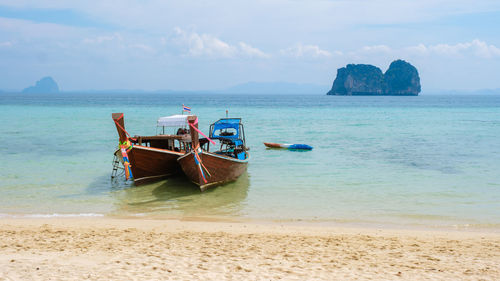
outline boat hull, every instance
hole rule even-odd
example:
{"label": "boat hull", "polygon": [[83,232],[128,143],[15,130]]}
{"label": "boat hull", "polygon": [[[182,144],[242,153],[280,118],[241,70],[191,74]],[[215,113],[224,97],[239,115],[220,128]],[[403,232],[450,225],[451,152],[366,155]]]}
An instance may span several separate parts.
{"label": "boat hull", "polygon": [[287,144],[269,143],[264,143],[265,146],[271,148],[283,148],[293,150],[311,150],[314,148],[310,146],[305,144]]}
{"label": "boat hull", "polygon": [[132,149],[128,153],[135,185],[141,185],[158,181],[179,173],[182,171],[177,159],[184,154],[182,153],[173,151],[142,146],[134,145]]}
{"label": "boat hull", "polygon": [[229,182],[234,181],[246,171],[249,157],[247,153],[245,161],[234,158],[216,154],[210,152],[202,151],[199,155],[203,164],[209,172],[210,176],[204,171],[207,182],[204,181],[199,169],[199,167],[196,163],[194,157],[193,152],[188,153],[181,157],[177,160],[186,176],[194,183],[200,187],[201,191],[203,191],[209,188]]}
{"label": "boat hull", "polygon": [[264,143],[265,146],[271,148],[286,148],[286,146],[282,145],[284,144],[272,143]]}

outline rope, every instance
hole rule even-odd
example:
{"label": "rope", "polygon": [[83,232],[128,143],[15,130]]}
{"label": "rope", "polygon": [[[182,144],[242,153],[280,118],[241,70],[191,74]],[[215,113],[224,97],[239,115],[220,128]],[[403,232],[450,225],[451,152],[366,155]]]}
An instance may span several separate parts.
{"label": "rope", "polygon": [[201,175],[204,182],[207,183],[207,181],[204,174],[201,166],[199,160],[198,162],[197,154],[196,150],[193,150],[194,153],[193,154],[195,162],[199,169],[200,175]]}
{"label": "rope", "polygon": [[195,149],[195,154],[194,154],[197,158],[197,159],[202,167],[208,175],[210,178],[211,176],[211,174],[210,173],[203,163],[197,151],[199,147],[199,144]]}
{"label": "rope", "polygon": [[[199,169],[200,175],[201,175],[204,182],[207,183],[207,181],[204,173],[203,171],[204,169],[210,178],[212,176],[211,175],[208,170],[202,162],[202,161],[198,153],[198,149],[200,148],[199,143],[198,143],[196,147],[193,148],[193,154],[195,162]],[[194,125],[198,124],[198,118],[196,118],[196,119],[193,123],[189,123],[190,127],[196,131],[207,139],[213,144],[217,144],[197,128]]]}
{"label": "rope", "polygon": [[198,165],[199,171],[201,175],[204,182],[207,183],[207,182],[203,169],[207,172],[208,176],[211,177],[211,175],[206,167],[204,166],[200,157],[198,154],[199,144],[194,148],[193,149],[193,154],[196,165]]}
{"label": "rope", "polygon": [[125,173],[126,179],[128,180],[132,178],[133,178],[130,161],[129,162],[127,151],[128,148],[124,144],[120,144],[120,149],[122,154],[123,162]]}
{"label": "rope", "polygon": [[198,133],[202,135],[206,138],[213,144],[215,145],[216,143],[208,137],[197,128],[194,125],[198,124],[198,118],[196,118],[196,119],[193,123],[189,123],[190,127],[197,131]]}
{"label": "rope", "polygon": [[128,151],[133,148],[133,144],[131,143],[129,139],[127,139],[123,142],[120,142],[119,140],[119,146],[121,147],[122,145],[125,146],[127,151]]}

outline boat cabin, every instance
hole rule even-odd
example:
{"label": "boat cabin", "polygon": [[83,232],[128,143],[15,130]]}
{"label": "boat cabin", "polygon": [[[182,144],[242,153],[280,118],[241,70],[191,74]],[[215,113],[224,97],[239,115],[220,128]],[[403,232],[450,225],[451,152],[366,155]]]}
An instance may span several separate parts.
{"label": "boat cabin", "polygon": [[143,146],[163,149],[180,152],[186,151],[188,144],[191,140],[187,118],[191,115],[171,115],[173,116],[160,117],[157,122],[157,126],[156,130],[157,134],[156,136],[135,136],[136,141],[133,143]]}
{"label": "boat cabin", "polygon": [[[214,153],[229,156],[237,159],[242,160],[246,159],[246,145],[244,128],[241,122],[241,118],[223,118],[210,125],[209,138],[213,140],[218,140],[220,145]],[[206,150],[210,152],[210,142],[206,139],[200,139],[200,143],[202,146],[207,145]]]}

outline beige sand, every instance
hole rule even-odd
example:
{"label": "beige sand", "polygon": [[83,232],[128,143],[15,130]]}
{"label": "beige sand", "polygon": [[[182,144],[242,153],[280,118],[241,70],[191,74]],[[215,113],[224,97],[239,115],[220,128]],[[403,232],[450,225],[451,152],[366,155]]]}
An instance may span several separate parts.
{"label": "beige sand", "polygon": [[287,226],[276,224],[230,223],[224,222],[201,222],[103,218],[99,219],[0,219],[0,280],[149,280],[153,279],[188,280],[346,280],[354,279],[395,280],[443,279],[452,280],[500,280],[500,233],[446,232],[397,230],[357,229]]}

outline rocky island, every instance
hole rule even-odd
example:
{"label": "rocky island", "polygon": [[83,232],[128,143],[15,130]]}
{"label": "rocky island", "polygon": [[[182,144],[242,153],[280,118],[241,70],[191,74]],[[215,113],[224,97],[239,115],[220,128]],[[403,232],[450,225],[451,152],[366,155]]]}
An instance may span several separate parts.
{"label": "rocky island", "polygon": [[364,64],[349,64],[345,67],[339,68],[331,90],[326,95],[368,95],[381,96],[385,95],[402,96],[417,96],[421,90],[420,80],[417,69],[409,63],[403,60],[396,60],[391,63],[388,70],[384,73],[376,66]]}
{"label": "rocky island", "polygon": [[22,93],[45,93],[43,94],[52,93],[57,93],[59,92],[59,88],[57,83],[56,83],[52,77],[45,77],[40,80],[36,82],[35,86],[31,86],[23,90]]}

